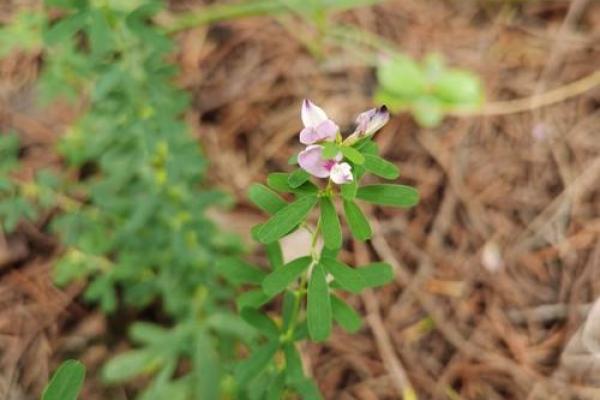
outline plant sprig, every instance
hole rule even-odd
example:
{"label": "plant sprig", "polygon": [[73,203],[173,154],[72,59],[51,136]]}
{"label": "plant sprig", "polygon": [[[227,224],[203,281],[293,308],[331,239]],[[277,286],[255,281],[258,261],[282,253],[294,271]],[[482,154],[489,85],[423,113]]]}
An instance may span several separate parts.
{"label": "plant sprig", "polygon": [[[298,342],[305,340],[320,342],[330,338],[334,321],[349,332],[356,332],[361,326],[360,314],[343,300],[343,293],[357,294],[368,288],[384,285],[394,279],[390,264],[379,262],[354,268],[339,260],[338,254],[343,245],[343,231],[338,206],[342,205],[343,214],[352,236],[359,240],[368,240],[372,234],[371,226],[358,204],[362,201],[378,205],[410,208],[419,202],[418,192],[412,187],[394,184],[360,184],[367,172],[387,180],[399,177],[397,166],[380,157],[377,145],[372,139],[373,134],[387,122],[388,114],[386,108],[372,109],[358,116],[356,131],[345,139],[341,137],[339,129],[320,108],[306,100],[301,111],[305,127],[299,138],[308,147],[296,157],[299,168],[290,173],[273,173],[267,177],[267,186],[255,183],[249,190],[248,196],[256,206],[270,215],[268,220],[253,229],[254,238],[266,246],[268,258],[271,262],[271,272],[258,280],[244,282],[260,286],[249,292],[256,301],[248,301],[241,304],[241,316],[260,332],[263,339],[256,344],[248,358],[238,366],[236,375],[241,385],[250,384],[254,381],[268,383],[267,398],[283,398],[285,391],[294,391],[309,399],[320,398],[317,388],[304,374],[297,347]],[[307,229],[311,235],[308,254],[282,264],[280,239],[298,229]],[[282,298],[282,316],[273,317],[261,311],[261,307],[277,298]],[[293,197],[289,202],[282,198],[284,194]],[[312,215],[319,214],[314,224]],[[281,354],[284,361],[279,361],[277,354]],[[312,181],[311,176],[322,179]]]}

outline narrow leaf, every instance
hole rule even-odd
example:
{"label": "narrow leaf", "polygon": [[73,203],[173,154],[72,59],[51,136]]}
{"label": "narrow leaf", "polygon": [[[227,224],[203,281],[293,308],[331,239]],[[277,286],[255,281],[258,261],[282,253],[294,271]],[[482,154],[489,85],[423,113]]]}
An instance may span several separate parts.
{"label": "narrow leaf", "polygon": [[109,360],[104,366],[102,370],[102,377],[105,382],[112,383],[124,382],[136,376],[155,371],[159,368],[163,361],[162,357],[159,356],[147,348],[143,348],[145,349],[128,351],[117,355]]}
{"label": "narrow leaf", "polygon": [[[214,383],[220,381],[222,374],[222,368],[214,341],[204,328],[196,331],[192,362],[193,362],[192,375],[197,387],[199,397],[203,399],[215,399],[219,398],[219,387]],[[172,393],[167,392],[169,398],[175,398]],[[169,379],[172,377],[169,374]]]}
{"label": "narrow leaf", "polygon": [[365,286],[365,284],[362,280],[362,277],[356,268],[354,269],[343,263],[333,258],[322,258],[321,262],[328,272],[331,273],[340,287],[355,294],[360,292]]}
{"label": "narrow leaf", "polygon": [[287,383],[296,382],[304,379],[304,374],[302,362],[300,355],[294,343],[286,343],[283,348],[285,357],[286,365],[285,364],[286,381]]}
{"label": "narrow leaf", "polygon": [[352,181],[346,184],[341,185],[340,187],[340,191],[343,199],[348,200],[353,200],[356,196],[357,191],[358,187],[358,175],[356,169],[355,172],[355,179]]}
{"label": "narrow leaf", "polygon": [[332,321],[330,295],[325,273],[322,265],[318,264],[313,269],[310,281],[308,286],[307,301],[307,312],[308,328],[311,338],[315,341],[324,341],[330,336]]}
{"label": "narrow leaf", "polygon": [[279,336],[279,329],[273,320],[266,315],[253,308],[245,308],[240,313],[242,318],[249,324],[267,336],[275,338]]}
{"label": "narrow leaf", "polygon": [[299,301],[298,294],[289,290],[286,290],[283,295],[282,313],[283,325],[282,330],[285,331],[289,328],[293,318],[294,318],[294,314],[295,310],[296,302]]}
{"label": "narrow leaf", "polygon": [[352,201],[345,200],[343,202],[346,219],[351,232],[354,237],[360,240],[366,240],[370,238],[372,234],[371,228],[368,221],[364,215],[359,207]]}
{"label": "narrow leaf", "polygon": [[272,214],[278,211],[286,206],[288,204],[282,198],[270,189],[263,185],[255,183],[250,188],[248,191],[248,198],[258,207],[267,213]]}
{"label": "narrow leaf", "polygon": [[159,344],[168,340],[170,336],[168,330],[163,327],[159,325],[147,322],[143,322],[139,321],[141,322],[136,322],[130,327],[129,331],[129,335],[131,339],[135,342],[142,344]]}
{"label": "narrow leaf", "polygon": [[259,374],[269,363],[275,354],[279,346],[279,342],[273,341],[262,346],[253,352],[251,356],[237,365],[235,372],[237,383],[243,386]]}
{"label": "narrow leaf", "polygon": [[278,241],[265,245],[265,249],[267,257],[271,265],[274,270],[284,265],[282,249]]}
{"label": "narrow leaf", "polygon": [[332,296],[331,300],[332,304],[332,311],[334,320],[348,332],[350,333],[354,333],[358,331],[362,325],[362,321],[360,315],[349,305],[341,299],[336,296]]}
{"label": "narrow leaf", "polygon": [[290,174],[278,172],[269,174],[267,178],[267,185],[274,190],[279,192],[286,193],[293,193],[301,195],[314,194],[318,193],[318,189],[311,181],[307,181],[298,187],[292,188],[288,182]]}
{"label": "narrow leaf", "polygon": [[369,185],[358,188],[356,198],[376,204],[403,207],[410,207],[416,205],[419,200],[419,195],[416,189],[405,185],[383,184],[377,184],[375,185]]}
{"label": "narrow leaf", "polygon": [[260,288],[255,290],[251,290],[243,293],[238,296],[236,302],[237,308],[240,310],[249,307],[254,308],[258,308],[267,303],[270,299]]}
{"label": "narrow leaf", "polygon": [[285,380],[285,376],[281,372],[271,383],[268,388],[268,391],[265,400],[281,400],[284,396]]}
{"label": "narrow leaf", "polygon": [[258,269],[254,266],[234,257],[226,257],[218,260],[216,266],[219,273],[230,282],[236,285],[251,283],[252,284],[260,284],[266,275],[266,273]]}
{"label": "narrow leaf", "polygon": [[311,261],[311,257],[300,257],[286,264],[282,267],[275,270],[266,277],[262,283],[263,290],[267,296],[272,296],[286,289],[309,265]]}
{"label": "narrow leaf", "polygon": [[360,165],[364,163],[365,159],[364,157],[359,151],[352,147],[346,146],[342,146],[340,149],[343,155],[349,160],[355,164]]}
{"label": "narrow leaf", "polygon": [[277,240],[288,233],[305,219],[318,200],[316,196],[306,196],[298,199],[277,212],[268,220],[256,234],[258,240],[263,243],[267,244]]}
{"label": "narrow leaf", "polygon": [[394,275],[392,267],[388,263],[382,262],[376,262],[355,269],[359,272],[366,287],[376,287],[384,285],[390,282],[394,279]]}
{"label": "narrow leaf", "polygon": [[288,183],[290,187],[294,189],[297,188],[309,180],[310,176],[309,173],[302,169],[297,169],[291,173],[288,178]]}
{"label": "narrow leaf", "polygon": [[330,249],[337,249],[341,247],[342,243],[342,234],[340,222],[336,210],[330,197],[322,197],[320,205],[321,211],[321,217],[323,237],[325,246]]}
{"label": "narrow leaf", "polygon": [[399,175],[399,169],[395,165],[380,157],[376,155],[369,154],[365,154],[365,161],[363,166],[366,170],[376,175],[386,179],[396,179]]}
{"label": "narrow leaf", "polygon": [[45,389],[42,395],[42,400],[76,400],[79,393],[83,385],[85,374],[85,367],[81,362],[74,360],[68,360],[63,363],[54,374]]}
{"label": "narrow leaf", "polygon": [[301,399],[312,400],[319,400],[323,399],[323,398],[318,388],[315,383],[312,379],[304,379],[299,382],[294,382],[292,386],[299,394]]}

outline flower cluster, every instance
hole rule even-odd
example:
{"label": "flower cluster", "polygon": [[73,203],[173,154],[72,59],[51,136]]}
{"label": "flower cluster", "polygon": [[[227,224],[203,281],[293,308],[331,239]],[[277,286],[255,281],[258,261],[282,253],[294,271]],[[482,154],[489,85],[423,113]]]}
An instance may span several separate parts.
{"label": "flower cluster", "polygon": [[328,142],[335,143],[341,146],[349,145],[364,137],[370,136],[386,124],[389,119],[389,114],[385,106],[371,109],[360,114],[356,120],[357,127],[354,132],[343,141],[337,124],[329,118],[323,110],[306,98],[301,107],[301,117],[304,127],[300,133],[299,138],[301,143],[308,146],[298,154],[298,162],[301,168],[312,175],[319,178],[328,178],[336,184],[343,184],[353,182],[352,166],[343,160],[343,156],[341,151],[329,158],[323,156],[324,148],[323,144]]}

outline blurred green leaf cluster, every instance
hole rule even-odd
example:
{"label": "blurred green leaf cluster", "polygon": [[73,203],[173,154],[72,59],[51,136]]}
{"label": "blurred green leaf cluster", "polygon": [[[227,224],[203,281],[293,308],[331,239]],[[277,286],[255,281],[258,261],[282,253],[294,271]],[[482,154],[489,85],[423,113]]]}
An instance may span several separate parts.
{"label": "blurred green leaf cluster", "polygon": [[15,49],[25,50],[27,51],[42,47],[42,33],[46,26],[47,22],[46,16],[42,13],[26,10],[16,14],[15,19],[9,24],[0,27],[0,58],[5,56]]}
{"label": "blurred green leaf cluster", "polygon": [[151,23],[152,16],[163,8],[162,2],[149,0],[120,1],[112,0],[46,0],[44,11],[35,17],[17,17],[14,22],[18,27],[5,26],[5,30],[19,32],[28,29],[29,18],[42,22],[29,39],[14,44],[43,43],[43,70],[40,86],[47,102],[59,96],[83,105],[84,111],[62,138],[57,149],[66,164],[64,173],[56,177],[43,172],[32,182],[18,182],[10,173],[17,165],[19,146],[15,135],[0,135],[0,219],[5,230],[12,230],[21,218],[35,218],[37,209],[56,207],[62,211],[52,219],[51,228],[60,236],[65,250],[55,266],[55,279],[61,286],[78,279],[89,282],[83,297],[109,314],[124,306],[140,309],[151,308],[162,315],[165,326],[139,322],[130,328],[135,349],[117,356],[105,366],[103,375],[107,382],[122,382],[141,375],[153,377],[139,395],[140,399],[189,398],[217,399],[227,394],[234,397],[238,386],[232,383],[233,362],[239,358],[238,343],[250,340],[256,332],[236,314],[232,306],[236,288],[221,278],[215,267],[221,258],[238,256],[243,248],[236,236],[221,231],[204,215],[208,207],[228,205],[230,201],[224,194],[206,188],[203,183],[206,161],[183,121],[183,114],[189,104],[188,96],[173,85],[176,69],[166,61],[173,48],[171,40]]}
{"label": "blurred green leaf cluster", "polygon": [[55,193],[60,182],[54,174],[45,170],[37,171],[32,182],[25,182],[14,179],[10,176],[19,166],[19,141],[16,133],[0,134],[0,228],[9,233],[15,230],[20,220],[33,220],[37,218],[41,210],[53,207],[56,202]]}
{"label": "blurred green leaf cluster", "polygon": [[449,68],[445,65],[443,58],[437,54],[430,54],[420,63],[406,56],[400,54],[396,54],[381,61],[377,69],[378,88],[375,97],[376,101],[386,104],[393,111],[409,110],[420,125],[427,127],[432,127],[438,125],[449,110],[475,110],[482,105],[484,98],[483,91],[480,80],[475,74],[461,69]]}

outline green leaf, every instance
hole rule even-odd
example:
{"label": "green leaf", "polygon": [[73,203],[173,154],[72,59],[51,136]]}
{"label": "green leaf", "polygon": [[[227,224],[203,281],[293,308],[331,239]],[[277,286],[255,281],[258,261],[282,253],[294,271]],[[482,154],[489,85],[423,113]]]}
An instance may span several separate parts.
{"label": "green leaf", "polygon": [[427,81],[425,75],[415,61],[405,56],[400,55],[396,55],[388,61],[381,64],[377,70],[377,77],[380,84],[385,90],[403,99],[411,99],[425,92],[427,88]]}
{"label": "green leaf", "polygon": [[318,200],[316,196],[305,196],[298,199],[277,212],[268,220],[256,234],[258,241],[265,244],[270,243],[279,239],[290,232],[291,230],[304,221]]}
{"label": "green leaf", "polygon": [[88,15],[87,11],[82,11],[61,19],[46,30],[44,38],[47,44],[52,45],[58,44],[62,42],[68,43],[70,40],[74,39],[75,34],[85,25]]}
{"label": "green leaf", "polygon": [[146,322],[136,322],[129,328],[129,335],[131,339],[135,342],[142,344],[159,344],[167,341],[170,337],[170,332],[163,327],[152,323]]}
{"label": "green leaf", "polygon": [[398,178],[399,174],[399,169],[392,163],[376,155],[368,154],[364,154],[365,161],[363,167],[368,171],[376,175],[386,179],[394,179]]}
{"label": "green leaf", "polygon": [[302,169],[297,169],[291,173],[288,178],[288,183],[291,188],[295,189],[299,187],[303,184],[308,181],[310,177],[309,173]]}
{"label": "green leaf", "polygon": [[237,364],[235,371],[236,380],[239,385],[243,387],[261,372],[265,369],[277,351],[279,344],[276,340],[265,344],[256,350],[252,352],[251,356],[245,360]]}
{"label": "green leaf", "polygon": [[247,291],[239,295],[236,300],[236,304],[239,311],[240,310],[249,307],[254,308],[258,308],[266,303],[271,299],[260,289],[256,289]]}
{"label": "green leaf", "polygon": [[294,330],[292,339],[294,342],[298,341],[307,340],[309,336],[308,323],[306,319],[305,320],[298,324]]}
{"label": "green leaf", "polygon": [[301,381],[292,383],[292,387],[300,394],[300,398],[306,400],[319,400],[324,399],[320,393],[318,388],[312,379],[304,379]]}
{"label": "green leaf", "polygon": [[258,207],[269,214],[273,214],[283,208],[287,205],[286,201],[270,189],[265,186],[261,184],[255,183],[249,188],[248,193],[248,198]]}
{"label": "green leaf", "polygon": [[364,287],[375,287],[382,286],[394,280],[394,275],[392,267],[388,263],[382,262],[375,262],[355,269],[361,276],[362,280],[366,286]]}
{"label": "green leaf", "polygon": [[283,324],[282,331],[288,330],[292,321],[294,317],[295,309],[295,305],[299,298],[300,294],[296,292],[290,290],[286,290],[283,295],[282,310],[282,316]]}
{"label": "green leaf", "polygon": [[244,320],[239,315],[229,312],[222,311],[224,312],[212,312],[203,322],[205,327],[213,331],[221,338],[229,336],[238,339],[245,343],[251,343],[257,336],[256,329]]}
{"label": "green leaf", "polygon": [[435,84],[433,90],[434,95],[442,100],[453,104],[478,106],[482,101],[483,97],[483,93],[480,82],[477,76],[466,71],[456,70],[448,70],[442,74]]}
{"label": "green leaf", "polygon": [[280,374],[270,383],[267,394],[265,400],[280,400],[283,398],[285,386],[285,375]]}
{"label": "green leaf", "polygon": [[163,362],[162,358],[149,349],[143,349],[139,350],[134,350],[119,354],[108,361],[104,366],[102,370],[102,377],[105,382],[112,383],[124,382],[134,377],[139,375],[156,371]]}
{"label": "green leaf", "polygon": [[359,140],[357,143],[356,142],[353,146],[365,155],[366,154],[377,155],[379,152],[379,148],[376,142],[373,141],[371,136]]}
{"label": "green leaf", "polygon": [[322,144],[323,148],[322,157],[327,160],[335,158],[337,154],[338,154],[340,150],[340,146],[333,142],[326,142]]}
{"label": "green leaf", "polygon": [[358,188],[356,198],[373,203],[383,205],[396,206],[406,208],[416,205],[419,201],[419,195],[416,189],[405,185],[383,184],[378,184],[374,185],[369,185]]}
{"label": "green leaf", "polygon": [[266,277],[262,283],[263,290],[267,296],[272,296],[284,290],[310,265],[311,257],[307,257],[298,258],[286,264],[282,267],[275,270],[268,275]]}
{"label": "green leaf", "polygon": [[277,338],[279,335],[279,329],[275,323],[269,317],[264,314],[253,308],[246,308],[241,311],[241,317],[249,324],[267,336]]}
{"label": "green leaf", "polygon": [[74,360],[67,360],[61,364],[61,365],[51,378],[42,395],[42,400],[76,400],[79,393],[83,385],[85,374],[85,367],[81,362]]}
{"label": "green leaf", "polygon": [[[219,356],[213,339],[204,329],[200,329],[195,332],[195,337],[192,362],[193,362],[192,375],[197,388],[197,397],[204,399],[219,399],[219,386],[214,382],[220,382],[222,377],[222,368],[219,361]],[[172,399],[173,395],[172,390],[168,390],[165,396],[157,396],[157,399],[166,398]],[[186,396],[183,398],[190,398]]]}
{"label": "green leaf", "polygon": [[267,185],[274,190],[279,192],[286,193],[295,193],[301,195],[313,194],[317,195],[318,189],[312,182],[308,181],[296,188],[292,188],[288,182],[290,174],[278,172],[269,174],[267,178]]}
{"label": "green leaf", "polygon": [[356,197],[356,193],[358,188],[358,181],[359,177],[358,176],[357,171],[354,171],[354,179],[350,182],[346,184],[341,185],[340,187],[340,191],[343,199],[348,200],[352,200]]}
{"label": "green leaf", "polygon": [[330,249],[339,249],[342,245],[342,234],[340,222],[336,210],[330,197],[322,197],[320,205],[321,211],[322,232],[325,246]]}
{"label": "green leaf", "polygon": [[298,351],[294,343],[286,343],[283,348],[286,362],[285,367],[286,381],[288,384],[292,382],[296,382],[304,379],[304,373],[303,369],[302,360]]}
{"label": "green leaf", "polygon": [[362,325],[362,321],[360,315],[349,305],[341,299],[336,296],[331,296],[332,309],[333,317],[336,322],[349,333],[354,333],[358,331]]}
{"label": "green leaf", "polygon": [[359,207],[352,201],[344,200],[343,204],[346,218],[348,225],[353,236],[359,240],[365,240],[369,239],[372,235],[372,231],[368,221]]}
{"label": "green leaf", "polygon": [[343,155],[349,160],[353,163],[359,165],[363,164],[365,160],[364,156],[359,151],[352,147],[346,146],[342,146],[340,149]]}
{"label": "green leaf", "polygon": [[271,265],[273,270],[277,269],[283,266],[284,263],[282,250],[280,244],[276,241],[265,245],[265,251],[268,259]]}
{"label": "green leaf", "polygon": [[415,100],[412,106],[412,112],[415,119],[422,127],[435,127],[443,120],[443,112],[442,105],[439,100],[432,96],[426,95],[428,96],[422,96]]}
{"label": "green leaf", "polygon": [[433,82],[437,80],[445,70],[445,61],[443,57],[438,53],[428,53],[422,63],[425,74],[429,82]]}
{"label": "green leaf", "polygon": [[329,336],[331,332],[332,319],[331,312],[331,305],[328,285],[326,280],[326,276],[322,264],[316,264],[312,272],[308,287],[307,297],[307,312],[308,328],[310,335],[313,340],[318,342],[326,340]]}
{"label": "green leaf", "polygon": [[236,257],[225,257],[218,260],[216,264],[217,271],[230,282],[236,285],[245,284],[260,284],[266,275],[266,273],[258,269],[251,264],[247,263]]}
{"label": "green leaf", "polygon": [[365,285],[360,274],[359,274],[357,269],[354,269],[343,263],[333,258],[324,258],[320,261],[327,271],[327,272],[331,273],[340,287],[355,294],[360,293]]}

